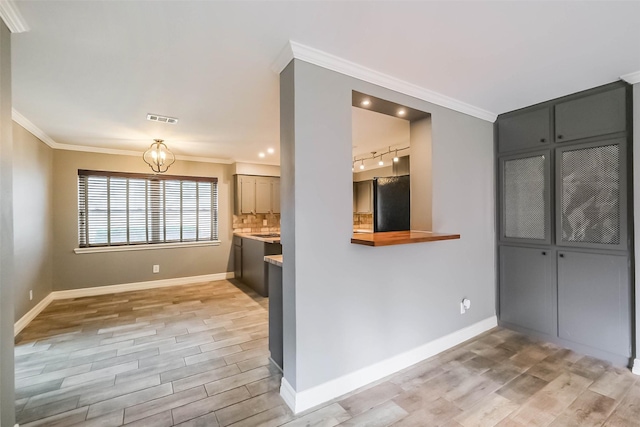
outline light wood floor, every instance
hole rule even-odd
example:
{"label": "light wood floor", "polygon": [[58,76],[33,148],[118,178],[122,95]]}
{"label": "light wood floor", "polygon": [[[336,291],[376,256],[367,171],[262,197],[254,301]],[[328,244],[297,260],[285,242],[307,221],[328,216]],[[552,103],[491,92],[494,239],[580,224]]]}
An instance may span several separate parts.
{"label": "light wood floor", "polygon": [[114,426],[127,425],[160,427],[165,426],[345,426],[626,426],[640,425],[640,380],[628,371],[614,368],[606,363],[544,342],[536,342],[514,332],[497,328],[446,352],[342,398],[294,417],[279,396],[280,373],[268,363],[267,336],[267,301],[236,282],[223,281],[208,284],[149,290],[54,302],[16,338],[16,417],[21,426]]}

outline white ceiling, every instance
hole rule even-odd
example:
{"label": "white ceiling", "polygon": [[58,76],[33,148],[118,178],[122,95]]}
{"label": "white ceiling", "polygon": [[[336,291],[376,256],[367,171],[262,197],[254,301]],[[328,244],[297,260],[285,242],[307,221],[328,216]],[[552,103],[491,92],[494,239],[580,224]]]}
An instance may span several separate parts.
{"label": "white ceiling", "polygon": [[[496,2],[361,2],[357,1],[329,2],[99,1],[20,1],[16,3],[31,31],[13,35],[13,86],[14,108],[59,144],[142,151],[156,138],[163,138],[177,154],[260,163],[257,152],[279,145],[279,98],[278,77],[270,68],[289,39],[497,114],[617,80],[622,75],[640,71],[640,1]],[[177,117],[181,120],[174,126],[145,121],[147,112]],[[277,163],[277,154],[268,158],[266,163]]]}

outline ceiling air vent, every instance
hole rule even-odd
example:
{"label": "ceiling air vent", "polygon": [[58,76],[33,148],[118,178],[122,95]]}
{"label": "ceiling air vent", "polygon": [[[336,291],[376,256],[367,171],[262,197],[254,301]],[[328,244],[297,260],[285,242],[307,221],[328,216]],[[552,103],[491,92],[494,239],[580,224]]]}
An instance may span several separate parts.
{"label": "ceiling air vent", "polygon": [[156,114],[147,114],[147,120],[152,121],[163,122],[161,123],[176,124],[179,120],[176,118],[158,115]]}

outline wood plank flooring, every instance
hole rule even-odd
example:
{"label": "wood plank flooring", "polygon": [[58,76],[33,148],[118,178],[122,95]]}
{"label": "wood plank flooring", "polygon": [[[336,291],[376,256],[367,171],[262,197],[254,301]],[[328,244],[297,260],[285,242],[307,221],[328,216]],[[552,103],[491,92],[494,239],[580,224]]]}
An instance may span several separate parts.
{"label": "wood plank flooring", "polygon": [[234,280],[140,291],[52,302],[16,339],[16,417],[21,426],[234,426],[428,426],[640,426],[640,380],[630,372],[545,342],[535,341],[514,332],[498,328],[396,374],[295,417],[279,397],[280,373],[268,362],[267,335],[267,301]]}

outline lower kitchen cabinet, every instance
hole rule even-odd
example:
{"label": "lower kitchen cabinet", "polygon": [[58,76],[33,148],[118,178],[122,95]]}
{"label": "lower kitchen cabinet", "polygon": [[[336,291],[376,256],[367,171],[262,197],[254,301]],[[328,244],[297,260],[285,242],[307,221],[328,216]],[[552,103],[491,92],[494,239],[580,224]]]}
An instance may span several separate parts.
{"label": "lower kitchen cabinet", "polygon": [[238,236],[233,236],[234,265],[234,278],[241,280],[242,278],[242,238]]}
{"label": "lower kitchen cabinet", "polygon": [[264,297],[268,297],[267,276],[267,266],[264,260],[264,256],[282,254],[282,247],[280,243],[271,243],[249,238],[242,238],[241,259],[240,264],[241,266],[240,277],[236,276],[239,280],[254,290],[260,295]]}
{"label": "lower kitchen cabinet", "polygon": [[631,309],[630,305],[631,295],[628,273],[628,256],[607,255],[566,251],[558,251],[558,315],[559,337],[574,342],[626,357],[631,356]]}
{"label": "lower kitchen cabinet", "polygon": [[508,246],[500,246],[500,316],[502,321],[542,333],[555,335],[557,326],[555,268],[555,258],[550,250]]}

